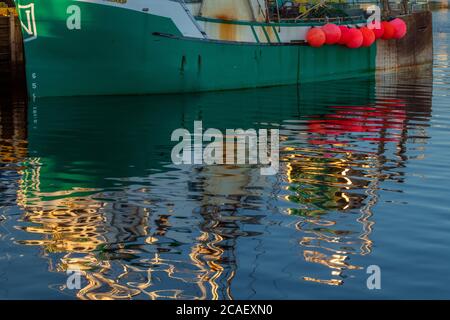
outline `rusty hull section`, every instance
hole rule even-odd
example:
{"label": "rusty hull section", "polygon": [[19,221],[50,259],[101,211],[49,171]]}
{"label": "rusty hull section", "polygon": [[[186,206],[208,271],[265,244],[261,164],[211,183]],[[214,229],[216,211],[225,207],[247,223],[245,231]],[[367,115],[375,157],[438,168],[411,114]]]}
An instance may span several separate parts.
{"label": "rusty hull section", "polygon": [[[264,15],[265,9],[259,5],[256,0],[204,0],[200,10],[200,15],[204,17],[213,18],[224,20],[259,21],[264,21],[265,19]],[[240,26],[232,24],[220,23],[205,23],[205,30],[209,37],[212,39],[231,41],[253,42],[254,36],[250,28],[244,26]],[[265,37],[262,31],[258,32],[260,37]]]}

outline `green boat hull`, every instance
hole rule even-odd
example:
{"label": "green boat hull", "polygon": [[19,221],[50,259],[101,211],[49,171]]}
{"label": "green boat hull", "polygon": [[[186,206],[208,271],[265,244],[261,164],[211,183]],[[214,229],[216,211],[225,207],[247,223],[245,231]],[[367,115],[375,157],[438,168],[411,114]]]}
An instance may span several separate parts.
{"label": "green boat hull", "polygon": [[[300,44],[241,43],[200,39],[184,37],[172,20],[146,12],[127,10],[120,7],[86,2],[63,0],[18,0],[22,25],[29,26],[28,16],[22,7],[33,4],[37,36],[30,40],[25,32],[25,53],[28,90],[31,97],[178,93],[236,89],[298,84],[307,82],[348,78],[374,73],[376,68],[376,46],[354,50],[339,46],[327,46],[315,48]],[[71,30],[66,26],[71,16],[68,8],[74,4],[81,9],[80,29]]]}

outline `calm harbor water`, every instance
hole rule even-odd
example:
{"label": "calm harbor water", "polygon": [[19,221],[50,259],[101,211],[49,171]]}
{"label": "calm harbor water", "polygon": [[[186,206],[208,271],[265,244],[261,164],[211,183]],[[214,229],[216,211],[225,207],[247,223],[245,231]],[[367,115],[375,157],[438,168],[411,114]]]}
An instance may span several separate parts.
{"label": "calm harbor water", "polygon": [[[450,118],[450,12],[440,11],[434,13],[435,33],[435,65],[418,72],[385,77],[256,90],[171,96],[63,98],[44,99],[28,104],[16,93],[0,94],[0,299],[310,299],[450,298],[450,144],[449,140]],[[281,136],[281,171],[275,176],[262,176],[256,166],[176,166],[171,163],[171,132],[181,126],[192,130],[194,120],[202,120],[205,128],[278,128]],[[381,290],[368,290],[366,268],[375,264],[381,268]],[[81,289],[67,288],[67,270],[81,269]]]}

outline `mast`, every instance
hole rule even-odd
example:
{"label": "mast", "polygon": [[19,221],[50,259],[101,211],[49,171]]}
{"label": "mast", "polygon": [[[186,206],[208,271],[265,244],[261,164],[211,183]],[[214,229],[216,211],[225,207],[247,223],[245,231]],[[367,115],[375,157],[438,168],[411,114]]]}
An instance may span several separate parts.
{"label": "mast", "polygon": [[275,0],[276,7],[277,11],[278,20],[279,24],[281,20],[280,10],[278,0]]}

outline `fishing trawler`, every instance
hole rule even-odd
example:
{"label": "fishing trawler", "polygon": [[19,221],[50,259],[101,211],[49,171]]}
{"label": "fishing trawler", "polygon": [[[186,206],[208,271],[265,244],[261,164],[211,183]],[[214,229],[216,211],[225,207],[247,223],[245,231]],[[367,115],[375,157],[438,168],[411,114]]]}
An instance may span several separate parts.
{"label": "fishing trawler", "polygon": [[[327,45],[317,48],[308,44],[307,33],[311,28],[329,23],[356,28],[368,23],[365,8],[352,6],[330,7],[321,2],[315,4],[278,0],[16,0],[23,33],[28,91],[31,97],[100,95],[177,93],[235,89],[295,84],[313,81],[340,79],[374,73],[385,60],[378,44],[352,49],[339,45]],[[326,11],[321,15],[312,15],[322,10]],[[399,66],[394,60],[392,67]],[[409,42],[403,39],[397,42]],[[393,44],[391,50],[397,50]]]}

